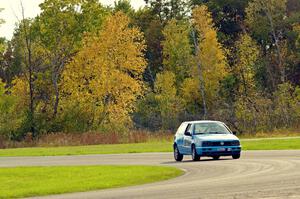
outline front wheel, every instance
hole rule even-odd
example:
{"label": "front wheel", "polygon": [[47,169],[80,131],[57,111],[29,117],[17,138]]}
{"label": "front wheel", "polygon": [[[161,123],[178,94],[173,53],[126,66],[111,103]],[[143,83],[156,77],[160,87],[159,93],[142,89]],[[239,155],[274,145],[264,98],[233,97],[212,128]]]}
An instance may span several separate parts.
{"label": "front wheel", "polygon": [[240,158],[240,154],[235,154],[231,156],[233,157],[231,158],[235,159],[239,159]]}
{"label": "front wheel", "polygon": [[174,159],[177,161],[182,161],[183,157],[183,156],[179,151],[177,145],[175,145],[174,148]]}
{"label": "front wheel", "polygon": [[197,153],[195,146],[193,144],[192,149],[192,160],[195,161],[199,161],[200,159],[200,157]]}

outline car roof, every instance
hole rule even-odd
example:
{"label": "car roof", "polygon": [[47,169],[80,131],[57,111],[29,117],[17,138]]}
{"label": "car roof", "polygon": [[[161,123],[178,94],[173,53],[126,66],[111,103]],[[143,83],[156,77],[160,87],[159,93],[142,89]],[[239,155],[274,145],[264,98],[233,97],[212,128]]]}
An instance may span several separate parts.
{"label": "car roof", "polygon": [[186,124],[188,123],[188,124],[203,123],[220,123],[224,124],[224,123],[220,121],[208,120],[199,120],[195,121],[188,121],[182,122]]}

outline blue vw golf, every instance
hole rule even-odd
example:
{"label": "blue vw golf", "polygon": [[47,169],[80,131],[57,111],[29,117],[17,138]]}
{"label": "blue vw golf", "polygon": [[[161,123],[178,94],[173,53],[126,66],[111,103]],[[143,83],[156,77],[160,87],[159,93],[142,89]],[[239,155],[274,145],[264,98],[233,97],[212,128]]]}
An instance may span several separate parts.
{"label": "blue vw golf", "polygon": [[216,160],[220,158],[220,156],[232,156],[233,159],[240,159],[241,148],[240,141],[234,134],[223,122],[217,121],[191,121],[189,122],[183,122],[178,129],[175,136],[173,145],[174,151],[174,157],[176,161],[181,161],[184,155],[192,155],[192,160],[196,161],[200,160],[200,157],[203,156],[211,157]]}

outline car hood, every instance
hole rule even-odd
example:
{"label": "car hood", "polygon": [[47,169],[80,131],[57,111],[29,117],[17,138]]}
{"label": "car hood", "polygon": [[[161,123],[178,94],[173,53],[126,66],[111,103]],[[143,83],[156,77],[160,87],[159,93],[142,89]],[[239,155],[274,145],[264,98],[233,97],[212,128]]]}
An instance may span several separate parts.
{"label": "car hood", "polygon": [[240,139],[235,136],[236,135],[230,134],[209,134],[205,135],[195,135],[195,138],[202,141],[216,141],[220,140],[224,141],[231,140],[238,140]]}

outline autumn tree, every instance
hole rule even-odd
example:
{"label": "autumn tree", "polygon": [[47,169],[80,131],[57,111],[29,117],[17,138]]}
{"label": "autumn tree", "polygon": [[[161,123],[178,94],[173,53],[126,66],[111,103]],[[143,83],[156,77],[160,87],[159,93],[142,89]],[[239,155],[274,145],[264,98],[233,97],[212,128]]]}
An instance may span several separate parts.
{"label": "autumn tree", "polygon": [[182,21],[178,21],[172,18],[165,27],[163,31],[164,39],[162,42],[163,50],[163,58],[164,70],[172,71],[176,76],[176,81],[175,83],[177,88],[181,88],[180,87],[184,79],[188,77],[191,71],[192,59],[192,47],[190,43],[190,32],[189,23]]}
{"label": "autumn tree", "polygon": [[63,109],[70,105],[82,107],[82,113],[89,113],[89,124],[91,128],[105,127],[109,126],[114,128],[119,126],[126,127],[125,125],[131,123],[131,119],[129,114],[133,112],[134,108],[134,103],[138,97],[142,94],[143,88],[142,75],[144,71],[146,64],[143,54],[145,48],[143,35],[138,28],[128,26],[130,22],[129,18],[119,11],[117,13],[107,18],[104,23],[102,30],[97,35],[90,35],[85,38],[84,46],[82,48],[67,67],[63,74],[64,82],[60,85],[64,92],[64,102],[62,106]]}
{"label": "autumn tree", "polygon": [[257,91],[255,91],[256,84],[255,81],[255,66],[258,59],[259,51],[259,49],[257,45],[248,34],[244,34],[239,37],[241,38],[236,42],[236,49],[237,47],[236,56],[236,62],[234,70],[235,70],[235,73],[238,77],[240,82],[239,91],[240,94],[246,97],[250,96]]}
{"label": "autumn tree", "polygon": [[154,93],[155,91],[155,99],[157,100],[161,118],[162,122],[162,128],[165,129],[175,129],[178,122],[178,115],[180,111],[180,100],[177,95],[176,82],[176,77],[174,73],[169,71],[164,71],[166,72],[160,73],[158,74],[156,80]]}
{"label": "autumn tree", "polygon": [[147,47],[146,56],[148,63],[144,76],[145,80],[148,82],[153,90],[154,85],[156,74],[163,71],[163,52],[162,41],[165,39],[162,32],[166,24],[172,19],[180,20],[188,18],[188,14],[190,9],[188,0],[145,0],[147,6],[137,11],[134,18],[135,18],[136,24],[140,26],[145,35],[146,43]]}
{"label": "autumn tree", "polygon": [[239,82],[238,86],[238,90],[236,94],[236,101],[235,114],[240,121],[245,121],[249,124],[253,121],[252,127],[257,126],[259,110],[257,103],[259,92],[256,86],[255,78],[256,70],[256,64],[258,59],[259,53],[259,49],[256,43],[247,33],[240,35],[240,39],[236,43],[236,50],[235,55],[236,59],[234,69],[234,73],[237,78]]}
{"label": "autumn tree", "polygon": [[39,5],[42,11],[41,15],[37,18],[38,32],[42,47],[46,50],[48,59],[44,63],[45,67],[49,70],[53,87],[53,93],[50,94],[49,98],[54,100],[50,102],[53,107],[53,117],[55,117],[58,111],[60,95],[59,86],[61,75],[65,66],[77,52],[79,47],[80,47],[82,38],[85,32],[95,32],[99,30],[105,17],[107,12],[103,6],[95,0],[62,0],[47,0]]}
{"label": "autumn tree", "polygon": [[3,136],[9,137],[13,137],[13,133],[16,133],[16,130],[21,127],[24,118],[22,116],[22,111],[17,109],[19,108],[17,107],[18,101],[18,97],[16,96],[9,95],[9,91],[7,87],[2,81],[0,78],[0,110],[1,114],[0,121],[0,134]]}
{"label": "autumn tree", "polygon": [[267,51],[274,50],[276,54],[276,63],[278,71],[280,71],[280,82],[285,82],[286,78],[285,49],[285,43],[283,35],[285,31],[285,27],[287,15],[286,5],[287,1],[285,0],[254,0],[249,3],[246,9],[247,16],[246,21],[251,29],[255,38],[260,42]]}
{"label": "autumn tree", "polygon": [[33,32],[34,26],[34,22],[29,20],[25,20],[25,14],[23,6],[22,7],[22,21],[20,21],[20,28],[18,33],[19,38],[18,38],[20,43],[23,47],[23,51],[22,51],[24,62],[24,67],[26,76],[22,80],[28,81],[27,82],[29,90],[28,117],[30,132],[31,132],[33,137],[36,137],[37,131],[36,132],[35,113],[35,95],[34,78],[36,70],[35,69],[39,67],[41,58],[40,60],[41,55],[37,56],[39,53],[40,48],[37,42],[33,42],[34,40],[34,36]]}
{"label": "autumn tree", "polygon": [[196,66],[194,69],[194,78],[198,79],[199,84],[196,89],[201,93],[203,113],[205,118],[207,114],[207,108],[210,109],[213,105],[213,104],[217,99],[220,82],[227,74],[226,64],[226,60],[223,49],[217,38],[217,32],[214,26],[211,14],[206,6],[202,5],[193,9],[193,14],[192,21],[194,29],[192,34],[194,42],[195,50],[195,58]]}
{"label": "autumn tree", "polygon": [[292,126],[296,126],[299,124],[300,114],[300,87],[298,86],[294,86],[288,82],[278,85],[278,90],[277,90],[273,93],[274,99],[274,120],[273,125],[277,127],[278,128],[283,127],[288,128]]}

